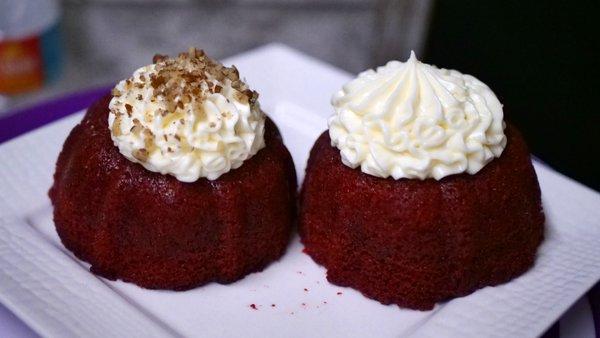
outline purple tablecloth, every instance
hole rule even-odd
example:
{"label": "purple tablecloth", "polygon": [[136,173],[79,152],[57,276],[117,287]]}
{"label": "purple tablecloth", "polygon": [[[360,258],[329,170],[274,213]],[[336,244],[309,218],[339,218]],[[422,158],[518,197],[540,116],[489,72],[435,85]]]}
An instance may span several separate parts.
{"label": "purple tablecloth", "polygon": [[0,118],[0,143],[1,143],[39,127],[76,112],[86,108],[94,101],[103,95],[108,93],[111,87],[103,87],[88,90],[45,102],[34,106],[8,113],[6,117]]}
{"label": "purple tablecloth", "polygon": [[[84,91],[42,103],[28,108],[17,110],[6,115],[6,117],[0,118],[0,143],[4,142],[32,130],[88,107],[93,101],[106,94],[110,91],[110,87],[102,87]],[[15,316],[0,304],[0,336],[7,334],[18,337],[27,337],[36,336],[33,332]],[[598,282],[586,296],[590,304],[594,322],[596,337],[600,338],[600,284]],[[542,336],[545,338],[555,338],[560,337],[560,319]]]}

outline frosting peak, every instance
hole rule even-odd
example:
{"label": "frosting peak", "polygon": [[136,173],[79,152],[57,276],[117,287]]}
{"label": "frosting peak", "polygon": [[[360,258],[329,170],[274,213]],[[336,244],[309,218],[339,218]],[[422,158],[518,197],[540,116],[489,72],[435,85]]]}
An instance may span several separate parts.
{"label": "frosting peak", "polygon": [[475,174],[494,158],[500,156],[506,144],[502,106],[492,91],[483,83],[472,76],[453,70],[441,69],[419,62],[413,51],[406,62],[392,61],[381,67],[360,73],[357,78],[344,85],[331,99],[335,113],[329,120],[329,129],[332,145],[339,149],[343,163],[352,168],[360,167],[363,172],[377,177],[410,178],[434,178],[438,180],[446,176],[465,172]]}
{"label": "frosting peak", "polygon": [[150,171],[173,175],[180,181],[192,182],[203,176],[212,181],[225,173],[240,166],[265,146],[264,137],[265,118],[257,101],[258,94],[251,90],[240,79],[236,67],[225,67],[205,55],[203,51],[192,49],[187,53],[182,53],[176,59],[155,55],[154,63],[136,70],[131,78],[119,82],[113,90],[113,97],[109,105],[110,112],[108,121],[113,141],[121,153],[131,161],[139,163]]}

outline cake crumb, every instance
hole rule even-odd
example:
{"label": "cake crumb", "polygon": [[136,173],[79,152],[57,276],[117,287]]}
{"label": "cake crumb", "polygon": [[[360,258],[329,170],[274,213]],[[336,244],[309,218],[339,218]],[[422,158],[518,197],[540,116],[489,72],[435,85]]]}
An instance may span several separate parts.
{"label": "cake crumb", "polygon": [[254,303],[249,305],[251,309],[252,308],[253,310],[257,310],[257,307]]}
{"label": "cake crumb", "polygon": [[342,295],[344,293],[340,292],[337,292],[337,295]]}

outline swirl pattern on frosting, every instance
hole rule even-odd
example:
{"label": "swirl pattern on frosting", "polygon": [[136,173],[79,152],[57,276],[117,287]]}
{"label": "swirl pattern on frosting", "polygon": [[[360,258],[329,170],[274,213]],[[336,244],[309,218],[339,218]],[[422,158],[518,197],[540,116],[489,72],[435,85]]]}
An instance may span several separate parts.
{"label": "swirl pattern on frosting", "polygon": [[331,99],[335,112],[329,119],[329,133],[333,145],[339,149],[343,163],[352,168],[360,167],[364,173],[383,178],[436,179],[459,173],[475,174],[494,158],[500,156],[506,144],[502,106],[493,92],[483,83],[474,77],[454,70],[441,69],[419,62],[413,51],[407,62],[391,61],[384,66],[360,73],[357,78],[344,85]]}
{"label": "swirl pattern on frosting", "polygon": [[249,89],[240,79],[236,67],[225,67],[205,55],[203,51],[190,49],[189,53],[182,53],[176,58],[156,56],[155,63],[136,70],[131,78],[119,82],[113,90],[113,97],[109,105],[110,112],[108,122],[113,141],[123,155],[131,161],[139,163],[150,171],[173,175],[182,182],[192,182],[202,177],[212,180],[233,169],[237,168],[264,147],[264,128],[265,118],[257,101],[257,93]]}

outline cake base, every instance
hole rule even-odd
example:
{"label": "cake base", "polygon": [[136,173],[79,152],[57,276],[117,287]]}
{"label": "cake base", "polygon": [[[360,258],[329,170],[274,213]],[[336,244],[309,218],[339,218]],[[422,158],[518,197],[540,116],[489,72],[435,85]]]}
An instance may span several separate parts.
{"label": "cake base", "polygon": [[107,96],[93,105],[88,111],[80,124],[73,129],[66,141],[57,162],[54,184],[49,193],[54,207],[54,222],[63,244],[79,258],[90,263],[92,272],[110,279],[121,279],[146,288],[184,290],[210,282],[231,283],[252,272],[259,271],[283,254],[289,241],[296,209],[296,177],[293,162],[274,123],[268,119],[265,126],[265,147],[241,166],[212,181],[202,178],[192,183],[182,183],[172,176],[151,172],[121,155],[111,139],[108,125],[108,106],[111,96]]}
{"label": "cake base", "polygon": [[385,304],[394,304],[411,309],[430,310],[438,302],[468,294],[480,288],[504,283],[522,274],[533,265],[537,249],[542,240],[544,219],[539,186],[525,142],[515,128],[509,125],[506,129],[508,144],[501,156],[491,162],[475,175],[461,174],[449,176],[439,180],[382,179],[345,166],[341,161],[339,149],[332,147],[328,132],[322,134],[311,151],[301,195],[299,227],[305,250],[316,262],[327,268],[327,278],[332,283],[357,289],[366,296]]}

